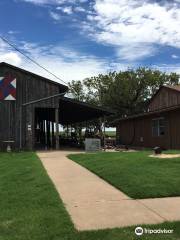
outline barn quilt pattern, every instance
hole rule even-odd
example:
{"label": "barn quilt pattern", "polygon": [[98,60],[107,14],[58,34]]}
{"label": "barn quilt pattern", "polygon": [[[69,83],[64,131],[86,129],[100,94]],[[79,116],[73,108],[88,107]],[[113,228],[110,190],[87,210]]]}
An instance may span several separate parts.
{"label": "barn quilt pattern", "polygon": [[5,100],[16,100],[16,78],[15,78],[10,75],[6,75],[5,77],[0,77],[0,101]]}

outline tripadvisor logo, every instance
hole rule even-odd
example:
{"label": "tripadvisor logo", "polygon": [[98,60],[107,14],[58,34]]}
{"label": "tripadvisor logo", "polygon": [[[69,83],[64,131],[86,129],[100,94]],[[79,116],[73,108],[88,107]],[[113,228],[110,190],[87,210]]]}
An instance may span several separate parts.
{"label": "tripadvisor logo", "polygon": [[135,232],[135,234],[139,236],[143,234],[143,228],[141,227],[136,227]]}
{"label": "tripadvisor logo", "polygon": [[144,229],[141,227],[136,227],[135,230],[135,234],[138,236],[140,236],[144,234],[171,234],[175,231],[174,230],[170,229],[150,229],[144,228]]}

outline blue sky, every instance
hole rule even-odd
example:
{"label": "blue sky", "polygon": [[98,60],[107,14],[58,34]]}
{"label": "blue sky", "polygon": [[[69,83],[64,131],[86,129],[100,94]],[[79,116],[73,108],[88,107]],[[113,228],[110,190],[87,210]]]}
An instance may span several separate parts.
{"label": "blue sky", "polygon": [[[140,66],[147,66],[160,69],[164,71],[174,71],[180,73],[180,0],[168,1],[164,0],[160,1],[148,0],[95,0],[91,1],[85,0],[0,0],[0,34],[7,38],[22,50],[53,72],[66,81],[75,80],[81,80],[85,78],[110,71],[124,70],[128,68],[136,68]],[[32,71],[47,77],[54,79],[41,69],[34,65],[1,41],[0,42],[0,61],[5,61],[15,65]]]}

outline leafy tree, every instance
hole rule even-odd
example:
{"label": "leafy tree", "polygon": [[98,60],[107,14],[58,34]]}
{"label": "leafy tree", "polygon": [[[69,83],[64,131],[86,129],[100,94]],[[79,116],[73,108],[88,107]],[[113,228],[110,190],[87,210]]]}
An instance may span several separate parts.
{"label": "leafy tree", "polygon": [[84,90],[84,86],[82,82],[80,81],[75,81],[73,80],[72,82],[68,83],[69,89],[70,89],[70,93],[72,94],[74,98],[80,101],[84,101],[86,100],[86,96]]}
{"label": "leafy tree", "polygon": [[145,110],[150,99],[155,93],[161,85],[175,85],[179,83],[179,75],[175,73],[171,73],[167,74],[158,70],[154,70],[147,68],[142,67],[135,70],[129,69],[126,71],[115,72],[111,72],[105,75],[101,74],[95,77],[87,78],[81,82],[79,81],[73,81],[69,84],[70,90],[73,94],[76,99],[98,105],[103,106],[109,107],[111,109],[116,111],[118,117],[129,115],[140,112],[145,111]]}
{"label": "leafy tree", "polygon": [[90,103],[98,105],[105,105],[104,102],[105,98],[108,93],[110,87],[114,80],[116,73],[114,72],[104,75],[100,74],[99,75],[95,77],[87,78],[83,81],[83,83],[87,91],[87,96],[86,98]]}
{"label": "leafy tree", "polygon": [[153,70],[145,68],[140,68],[136,70],[130,70],[123,72],[116,73],[115,79],[111,85],[108,92],[105,97],[105,105],[106,105],[112,108],[117,112],[119,116],[128,115],[144,111],[145,110],[150,99],[155,93],[162,85],[173,85],[178,84],[179,80],[179,75],[173,73],[169,74],[163,73],[157,70]]}
{"label": "leafy tree", "polygon": [[[79,81],[74,81],[74,80],[68,84],[69,86],[70,92],[74,98],[74,99],[96,105],[103,105],[102,102],[103,95],[105,88],[109,87],[107,78],[109,77],[108,75],[104,76],[105,75],[99,75],[98,77],[94,77],[85,79],[83,82]],[[102,124],[101,119],[98,119],[89,121],[88,122],[87,126],[86,125],[85,123],[75,124],[72,125],[79,139],[82,139],[82,129],[86,127],[88,126],[88,127],[91,132],[98,133],[102,136]]]}

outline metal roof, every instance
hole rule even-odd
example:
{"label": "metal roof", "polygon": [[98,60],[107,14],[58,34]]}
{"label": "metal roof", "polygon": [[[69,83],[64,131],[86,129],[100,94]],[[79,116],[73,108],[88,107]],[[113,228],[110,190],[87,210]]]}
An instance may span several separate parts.
{"label": "metal roof", "polygon": [[160,109],[153,111],[146,112],[133,115],[117,119],[112,122],[112,124],[115,124],[121,121],[123,121],[133,119],[144,117],[151,115],[154,115],[155,114],[167,112],[175,110],[180,109],[180,105],[176,105],[174,106],[168,107]]}
{"label": "metal roof", "polygon": [[60,97],[59,101],[60,103],[60,119],[61,123],[65,123],[68,124],[78,122],[82,122],[97,118],[114,114],[114,112],[106,108],[98,106],[94,106],[94,105],[83,102],[77,101],[77,100],[65,97]]}
{"label": "metal roof", "polygon": [[[63,125],[77,123],[83,122],[95,119],[106,116],[109,116],[115,113],[106,108],[92,105],[84,102],[78,101],[74,99],[69,98],[62,96],[58,95],[52,97],[60,99],[59,100],[59,123]],[[45,120],[53,121],[55,122],[54,108],[37,108],[39,113],[39,117]],[[29,104],[36,104],[36,101],[33,102]],[[47,101],[48,99],[46,98],[42,101]]]}

